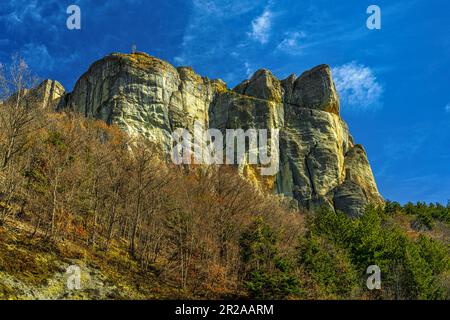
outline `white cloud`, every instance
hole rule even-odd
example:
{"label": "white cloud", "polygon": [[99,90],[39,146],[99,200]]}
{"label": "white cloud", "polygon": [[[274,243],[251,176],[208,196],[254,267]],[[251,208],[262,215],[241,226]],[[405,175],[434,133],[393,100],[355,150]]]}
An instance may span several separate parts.
{"label": "white cloud", "polygon": [[16,10],[2,17],[10,24],[15,25],[19,25],[23,23],[30,18],[34,19],[36,21],[41,21],[43,18],[40,13],[37,6],[36,2],[31,1],[27,3],[21,1],[17,2],[19,3],[12,2],[8,3],[16,8]]}
{"label": "white cloud", "polygon": [[351,62],[334,68],[332,70],[334,81],[341,98],[341,102],[346,106],[354,110],[374,110],[378,109],[382,106],[381,99],[383,92],[383,87],[377,80],[371,68],[355,62]]}
{"label": "white cloud", "polygon": [[249,63],[247,62],[244,63],[244,64],[247,77],[249,77],[250,78],[252,74],[252,70]]}
{"label": "white cloud", "polygon": [[248,0],[235,1],[223,0],[193,0],[193,4],[195,11],[203,15],[214,16],[220,19],[235,15],[240,15],[248,12],[258,5],[254,1]]}
{"label": "white cloud", "polygon": [[268,42],[270,36],[270,32],[272,23],[271,21],[272,17],[272,13],[269,9],[265,9],[263,13],[252,21],[252,31],[253,32],[249,33],[250,37],[259,42],[262,44],[264,44]]}
{"label": "white cloud", "polygon": [[450,113],[450,103],[448,103],[445,107],[445,112]]}
{"label": "white cloud", "polygon": [[47,46],[43,44],[31,43],[26,43],[20,53],[21,55],[33,71],[38,73],[41,71],[49,72],[47,71],[53,71],[56,66],[73,63],[80,56],[75,52],[68,55],[62,55],[58,56],[52,55]]}
{"label": "white cloud", "polygon": [[177,57],[173,57],[175,58],[173,59],[176,64],[181,65],[185,64],[185,58],[181,56],[175,56]]}
{"label": "white cloud", "polygon": [[286,33],[285,34],[285,38],[278,44],[277,49],[286,53],[294,55],[300,54],[301,47],[300,40],[306,37],[306,34],[303,32],[288,32]]}
{"label": "white cloud", "polygon": [[[234,42],[234,35],[247,32],[247,25],[241,29],[239,24],[231,24],[233,21],[242,20],[243,16],[254,10],[258,7],[258,3],[252,0],[228,1],[230,0],[192,0],[193,7],[188,23],[185,29],[180,51],[176,63],[183,62],[183,64],[195,65],[201,65],[212,59],[217,59],[224,54],[229,55],[229,51],[236,51],[239,45]],[[232,29],[230,32],[223,32],[224,25]]]}
{"label": "white cloud", "polygon": [[42,44],[29,43],[24,46],[22,53],[23,57],[34,69],[43,70],[48,69],[46,70],[52,71],[54,66],[54,58],[50,54],[47,47]]}
{"label": "white cloud", "polygon": [[2,19],[7,23],[7,27],[12,29],[23,28],[25,26],[38,24],[43,25],[47,28],[49,28],[58,23],[60,18],[65,16],[65,6],[63,11],[61,10],[64,6],[56,1],[52,1],[51,5],[57,7],[50,10],[47,8],[46,4],[37,0],[2,0],[2,5],[4,4],[6,8],[9,8],[9,13],[1,16]]}

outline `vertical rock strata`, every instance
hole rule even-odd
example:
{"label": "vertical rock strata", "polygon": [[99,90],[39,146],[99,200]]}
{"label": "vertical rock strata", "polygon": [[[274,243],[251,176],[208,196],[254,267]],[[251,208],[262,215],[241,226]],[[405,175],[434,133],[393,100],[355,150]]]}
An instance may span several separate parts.
{"label": "vertical rock strata", "polygon": [[193,129],[194,121],[200,121],[206,128],[229,129],[263,129],[280,128],[280,170],[265,187],[276,193],[295,198],[301,205],[308,208],[325,205],[353,216],[361,215],[367,203],[380,204],[384,201],[378,191],[367,156],[362,146],[355,145],[346,124],[340,116],[339,97],[332,79],[330,68],[324,64],[305,72],[298,79],[294,74],[281,82],[269,70],[259,70],[248,80],[229,91],[223,81],[201,77],[188,67],[175,68],[168,63],[143,53],[130,54],[113,54],[95,62],[85,74],[79,79],[72,92],[64,95],[59,104],[59,109],[67,108],[118,126],[132,135],[141,135],[160,144],[168,150],[171,144],[171,133],[177,128]]}

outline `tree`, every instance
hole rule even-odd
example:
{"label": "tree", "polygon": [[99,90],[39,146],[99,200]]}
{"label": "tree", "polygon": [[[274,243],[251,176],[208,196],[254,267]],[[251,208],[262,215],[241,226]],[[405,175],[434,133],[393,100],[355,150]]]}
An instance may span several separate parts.
{"label": "tree", "polygon": [[287,257],[283,257],[279,254],[277,246],[278,242],[278,235],[264,221],[260,216],[254,220],[254,221],[242,235],[240,241],[242,268],[242,273],[245,286],[252,298],[261,299],[283,299],[289,296],[294,296],[300,293],[299,281],[292,272],[292,266],[291,262]]}
{"label": "tree", "polygon": [[32,125],[38,114],[38,104],[39,98],[37,94],[31,90],[36,87],[37,83],[36,79],[32,76],[28,66],[23,59],[15,56],[9,69],[9,75],[4,74],[8,72],[2,68],[0,70],[0,127],[2,128],[0,139],[0,168],[5,169],[13,158],[20,155],[27,149],[29,134],[35,129]]}
{"label": "tree", "polygon": [[[30,147],[30,134],[36,130],[36,120],[38,117],[38,98],[30,89],[35,87],[36,81],[31,75],[31,73],[25,61],[17,56],[14,56],[10,67],[6,69],[0,66],[0,174],[0,224],[4,223],[5,219],[12,211],[13,204],[12,201],[14,195],[20,193],[21,183],[20,173],[23,167],[25,159],[19,157]],[[13,160],[17,161],[14,167],[10,165]]]}
{"label": "tree", "polygon": [[358,278],[358,272],[351,260],[350,256],[346,250],[341,248],[333,243],[311,233],[308,236],[300,240],[298,251],[298,264],[307,272],[308,276],[312,279],[316,293],[318,298],[353,298],[360,282]]}

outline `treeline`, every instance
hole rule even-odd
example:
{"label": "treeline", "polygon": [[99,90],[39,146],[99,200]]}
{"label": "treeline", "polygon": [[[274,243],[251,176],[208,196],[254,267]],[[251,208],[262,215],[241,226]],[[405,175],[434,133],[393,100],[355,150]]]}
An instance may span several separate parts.
{"label": "treeline", "polygon": [[[302,256],[314,278],[325,284],[325,288],[331,288],[333,293],[340,295],[348,296],[357,283],[358,274],[370,265],[378,265],[382,271],[382,290],[371,291],[368,296],[372,298],[395,299],[449,299],[449,275],[450,265],[448,245],[433,239],[424,234],[420,234],[416,237],[410,237],[405,230],[396,225],[392,217],[382,208],[368,208],[363,216],[358,219],[349,219],[345,214],[322,211],[314,217],[309,228],[308,234],[301,247]],[[340,266],[334,268],[330,266]]]}
{"label": "treeline", "polygon": [[[4,97],[0,106],[0,226],[12,220],[23,222],[30,226],[29,237],[35,241],[46,242],[70,241],[93,251],[121,250],[139,263],[142,272],[154,272],[162,284],[179,289],[181,297],[201,298],[316,299],[320,298],[343,299],[355,298],[412,299],[449,299],[449,256],[447,245],[423,235],[413,240],[401,229],[390,223],[393,211],[390,204],[384,208],[370,208],[362,218],[353,220],[342,214],[324,210],[316,213],[302,212],[286,199],[262,193],[230,166],[174,166],[161,157],[163,153],[146,140],[132,139],[115,127],[71,113],[56,113],[42,109],[25,88],[26,78],[16,76],[10,79],[2,78]],[[382,290],[368,291],[366,268],[376,264],[382,269]],[[20,62],[17,69],[20,75],[26,74],[26,65]],[[19,94],[10,96],[11,88]]]}
{"label": "treeline", "polygon": [[395,214],[402,213],[416,218],[414,221],[414,229],[423,229],[432,230],[435,225],[440,222],[449,225],[450,223],[450,199],[446,207],[438,203],[430,203],[418,202],[414,204],[410,202],[402,206],[397,202],[386,201],[385,212],[388,214]]}

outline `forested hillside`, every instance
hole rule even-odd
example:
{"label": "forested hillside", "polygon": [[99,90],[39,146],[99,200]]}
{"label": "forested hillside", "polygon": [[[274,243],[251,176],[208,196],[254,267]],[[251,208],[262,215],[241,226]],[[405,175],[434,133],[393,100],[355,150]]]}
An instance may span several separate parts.
{"label": "forested hillside", "polygon": [[[14,78],[2,78],[3,89],[0,110],[0,299],[50,298],[110,299],[133,298],[139,299],[177,298],[336,299],[449,299],[450,279],[449,230],[450,206],[417,204],[401,205],[389,202],[383,207],[369,207],[361,218],[351,218],[343,213],[325,209],[309,212],[301,208],[291,199],[262,192],[230,166],[175,166],[166,161],[157,147],[144,139],[132,138],[114,126],[69,112],[57,113],[38,104],[25,88],[30,85],[26,65],[20,62]],[[64,286],[64,274],[67,266],[76,264],[89,275],[89,280],[84,275],[81,290],[70,293]],[[377,264],[382,270],[382,289],[370,291],[366,285],[366,268]]]}

